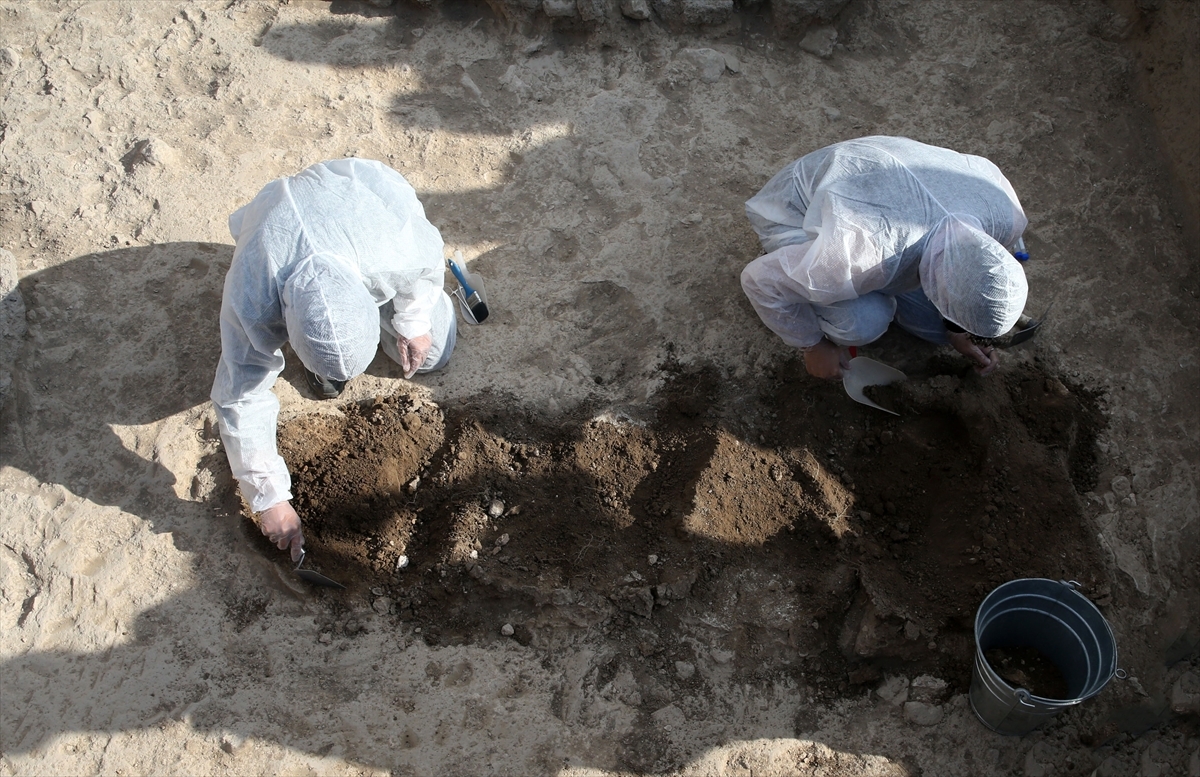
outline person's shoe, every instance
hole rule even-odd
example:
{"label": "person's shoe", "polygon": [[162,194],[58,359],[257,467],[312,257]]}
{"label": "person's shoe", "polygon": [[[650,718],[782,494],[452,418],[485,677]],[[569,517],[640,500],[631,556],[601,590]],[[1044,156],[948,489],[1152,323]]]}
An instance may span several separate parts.
{"label": "person's shoe", "polygon": [[318,400],[324,400],[337,398],[343,391],[346,381],[336,381],[323,378],[305,368],[304,369],[307,384]]}

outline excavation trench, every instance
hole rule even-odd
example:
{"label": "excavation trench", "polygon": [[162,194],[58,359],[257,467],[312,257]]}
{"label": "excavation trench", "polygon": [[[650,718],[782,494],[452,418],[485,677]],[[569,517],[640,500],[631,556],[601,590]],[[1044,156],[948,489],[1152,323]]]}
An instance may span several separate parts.
{"label": "excavation trench", "polygon": [[417,629],[430,644],[486,643],[507,638],[546,652],[582,640],[599,646],[601,682],[627,670],[640,678],[636,701],[656,709],[678,684],[696,683],[712,673],[749,680],[790,676],[817,698],[835,697],[894,673],[935,675],[961,691],[969,681],[974,611],[988,591],[1009,579],[1034,576],[1077,580],[1097,598],[1105,595],[1103,567],[1082,513],[1082,493],[1092,488],[1094,439],[1102,420],[1094,398],[1029,362],[982,381],[954,360],[935,357],[910,370],[910,381],[887,389],[887,401],[902,413],[898,418],[849,402],[838,386],[814,383],[796,361],[761,379],[751,392],[712,369],[675,369],[643,418],[594,410],[552,425],[498,397],[483,397],[446,408],[401,393],[342,408],[343,415],[303,416],[283,426],[280,436],[316,569],[351,585],[349,592],[319,593],[328,606],[325,628],[354,636],[353,603],[368,599],[383,624]]}

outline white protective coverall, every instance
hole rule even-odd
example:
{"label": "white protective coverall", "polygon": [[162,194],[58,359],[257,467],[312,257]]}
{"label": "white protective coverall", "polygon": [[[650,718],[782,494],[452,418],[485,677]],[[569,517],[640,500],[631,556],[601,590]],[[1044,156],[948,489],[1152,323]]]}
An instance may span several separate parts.
{"label": "white protective coverall", "polygon": [[251,509],[258,512],[291,498],[291,478],[276,448],[278,401],[271,388],[284,367],[283,344],[288,341],[308,370],[328,379],[347,380],[365,371],[381,342],[392,359],[397,360],[396,334],[412,339],[430,333],[433,343],[421,372],[441,367],[449,357],[455,338],[454,307],[444,289],[444,264],[441,234],[427,219],[412,187],[399,173],[378,162],[351,158],[316,164],[294,176],[272,181],[248,204],[230,215],[229,227],[237,246],[224,285],[221,315],[222,352],[211,394],[231,468]]}
{"label": "white protective coverall", "polygon": [[1011,184],[991,161],[903,138],[876,136],[838,143],[807,155],[786,166],[746,203],[746,212],[767,253],[750,263],[741,274],[743,289],[764,323],[790,345],[801,348],[816,345],[824,335],[837,345],[862,345],[881,337],[892,319],[914,334],[932,342],[947,342],[943,318],[978,336],[994,337],[1010,330],[1022,312],[1028,288],[1022,267],[1005,246],[1014,247],[1028,223]]}

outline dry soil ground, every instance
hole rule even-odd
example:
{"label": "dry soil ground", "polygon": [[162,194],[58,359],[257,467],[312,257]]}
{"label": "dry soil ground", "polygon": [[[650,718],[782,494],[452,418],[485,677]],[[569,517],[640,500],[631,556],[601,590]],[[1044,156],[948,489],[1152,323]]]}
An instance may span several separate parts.
{"label": "dry soil ground", "polygon": [[[259,774],[1200,775],[1198,392],[1194,177],[1196,95],[1180,86],[1195,69],[1196,3],[853,1],[836,21],[829,50],[778,40],[755,13],[714,29],[676,34],[630,20],[594,32],[501,22],[484,4],[377,10],[365,4],[239,0],[231,2],[0,2],[2,270],[8,294],[0,376],[0,774]],[[758,251],[740,205],[786,161],[831,142],[867,134],[900,134],[992,158],[1012,181],[1029,215],[1031,313],[1058,300],[1044,332],[984,381],[950,354],[892,332],[866,352],[910,375],[883,398],[900,416],[871,411],[807,376],[795,355],[760,325],[738,288],[738,272]],[[224,219],[270,179],[348,153],[386,161],[410,178],[447,243],[487,279],[492,318],[465,328],[448,369],[407,383],[382,355],[337,404],[310,400],[293,357],[280,383],[281,447],[292,469],[313,568],[347,584],[346,590],[310,589],[261,537],[236,496],[206,399],[218,353],[217,310],[231,247]],[[975,607],[1001,581],[1029,576],[1078,580],[1111,622],[1127,678],[1025,738],[1000,738],[979,725],[968,705]],[[1149,66],[1183,79],[1146,82]]]}

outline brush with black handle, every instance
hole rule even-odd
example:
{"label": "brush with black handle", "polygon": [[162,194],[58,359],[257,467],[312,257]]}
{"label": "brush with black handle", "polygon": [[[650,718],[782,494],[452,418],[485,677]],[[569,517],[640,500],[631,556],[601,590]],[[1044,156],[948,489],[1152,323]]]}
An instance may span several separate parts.
{"label": "brush with black handle", "polygon": [[469,284],[463,271],[453,259],[447,259],[450,270],[461,286],[461,300],[464,304],[465,310],[469,311],[475,323],[482,323],[487,317],[489,313],[488,307],[480,293]]}

